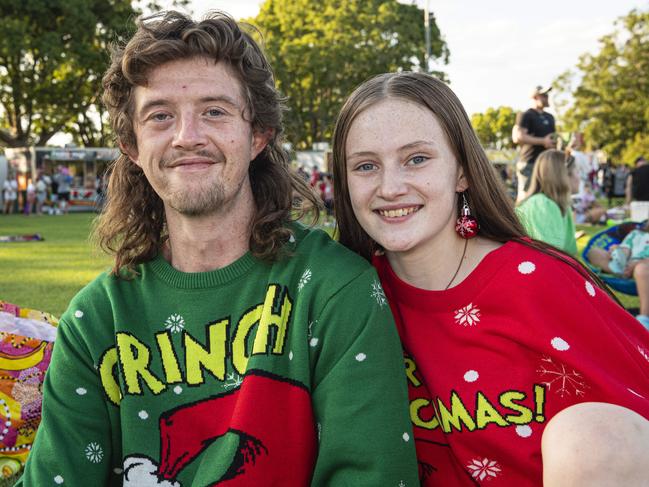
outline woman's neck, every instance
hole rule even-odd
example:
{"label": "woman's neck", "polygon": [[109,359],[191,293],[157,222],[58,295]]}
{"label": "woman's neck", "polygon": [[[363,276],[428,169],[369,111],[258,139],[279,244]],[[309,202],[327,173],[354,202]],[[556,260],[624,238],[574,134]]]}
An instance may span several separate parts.
{"label": "woman's neck", "polygon": [[415,252],[385,252],[393,270],[400,279],[417,288],[428,290],[444,290],[456,286],[466,279],[488,253],[500,247],[502,243],[493,241],[480,237],[466,241],[458,236],[454,235],[443,241],[432,243],[423,251]]}

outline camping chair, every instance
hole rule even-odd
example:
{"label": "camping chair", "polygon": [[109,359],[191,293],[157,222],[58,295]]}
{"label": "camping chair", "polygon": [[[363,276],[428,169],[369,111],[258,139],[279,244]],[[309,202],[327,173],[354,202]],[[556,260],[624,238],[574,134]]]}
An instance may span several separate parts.
{"label": "camping chair", "polygon": [[634,279],[630,278],[625,278],[610,274],[605,273],[601,270],[592,266],[587,256],[589,251],[592,247],[596,247],[607,250],[613,245],[619,245],[626,235],[643,223],[630,221],[615,225],[592,236],[582,252],[582,259],[588,266],[595,273],[607,284],[613,289],[628,295],[637,296],[637,288]]}

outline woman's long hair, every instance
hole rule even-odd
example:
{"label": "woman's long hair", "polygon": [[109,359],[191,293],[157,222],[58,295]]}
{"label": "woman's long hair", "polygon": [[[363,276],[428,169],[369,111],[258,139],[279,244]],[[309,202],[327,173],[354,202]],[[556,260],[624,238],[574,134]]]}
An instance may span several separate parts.
{"label": "woman's long hair", "polygon": [[[357,253],[369,260],[379,246],[363,229],[354,215],[349,193],[346,165],[346,143],[351,126],[360,113],[381,101],[390,98],[410,101],[431,111],[440,124],[456,159],[460,165],[469,187],[465,193],[473,215],[479,223],[481,237],[503,243],[513,240],[553,256],[566,263],[581,273],[588,276],[617,301],[604,283],[592,272],[580,264],[572,257],[545,243],[529,238],[515,213],[513,202],[507,195],[501,179],[488,159],[458,98],[446,84],[431,75],[411,72],[381,74],[370,79],[358,87],[347,99],[338,117],[333,136],[334,203],[340,242]],[[458,216],[461,202],[458,197]]]}
{"label": "woman's long hair", "polygon": [[563,152],[555,149],[547,149],[540,154],[535,162],[530,182],[529,190],[526,197],[521,204],[530,197],[540,192],[555,202],[559,207],[563,216],[571,207],[571,196],[570,177],[571,165],[574,166],[574,159]]}
{"label": "woman's long hair", "polygon": [[[319,204],[317,197],[308,185],[290,170],[288,156],[282,145],[282,119],[284,108],[283,100],[275,86],[272,70],[261,49],[253,39],[234,19],[221,12],[212,13],[199,22],[177,12],[167,12],[139,20],[137,32],[125,46],[113,48],[112,62],[103,79],[103,101],[109,113],[117,144],[124,149],[137,149],[133,125],[134,91],[137,86],[144,86],[151,71],[166,63],[180,59],[203,58],[227,63],[236,74],[242,86],[246,103],[245,118],[251,122],[253,130],[274,134],[265,148],[250,164],[249,174],[256,211],[251,222],[241,222],[251,227],[250,250],[258,259],[271,260],[278,259],[291,232],[286,224],[291,220],[294,199],[310,203],[317,219]],[[94,238],[105,251],[115,254],[114,274],[119,275],[122,267],[132,271],[135,265],[149,260],[156,255],[167,237],[163,203],[148,182],[143,171],[123,153],[110,167],[105,210],[95,223]],[[309,205],[303,204],[299,209],[303,211]]]}

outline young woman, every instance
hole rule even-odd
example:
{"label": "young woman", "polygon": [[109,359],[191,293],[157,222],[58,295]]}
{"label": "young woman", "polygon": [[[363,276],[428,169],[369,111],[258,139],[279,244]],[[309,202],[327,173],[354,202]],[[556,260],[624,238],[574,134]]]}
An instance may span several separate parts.
{"label": "young woman", "polygon": [[516,210],[528,234],[532,237],[552,245],[571,255],[577,255],[577,248],[575,236],[575,226],[571,206],[571,195],[578,192],[579,186],[579,179],[573,158],[558,150],[550,149],[541,153],[534,164],[528,196],[520,203]]}
{"label": "young woman", "polygon": [[[649,334],[600,287],[600,282],[564,253],[527,237],[455,94],[442,82],[422,73],[383,74],[364,83],[346,100],[334,132],[335,205],[341,242],[374,262],[398,325],[406,356],[405,360],[410,392],[410,407],[423,485],[461,486],[488,483],[491,487],[508,486],[646,485],[649,457]],[[375,293],[383,293],[377,282]]]}

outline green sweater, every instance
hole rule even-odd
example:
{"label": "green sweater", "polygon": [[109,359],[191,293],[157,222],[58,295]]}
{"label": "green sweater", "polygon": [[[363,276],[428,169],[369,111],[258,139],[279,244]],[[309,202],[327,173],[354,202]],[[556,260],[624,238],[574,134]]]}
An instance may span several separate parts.
{"label": "green sweater", "polygon": [[160,256],[138,267],[139,277],[129,281],[102,274],[75,297],[61,320],[52,360],[44,385],[43,419],[19,486],[65,485],[82,487],[107,485],[184,487],[193,486],[347,486],[418,486],[416,458],[408,414],[406,382],[400,345],[390,310],[375,272],[365,261],[338,245],[323,232],[296,226],[290,244],[293,255],[274,264],[264,264],[248,254],[223,269],[201,273],[180,273]]}
{"label": "green sweater", "polygon": [[571,209],[562,215],[560,208],[557,203],[542,193],[536,193],[525,200],[515,209],[519,217],[530,237],[550,244],[572,255],[577,255],[577,249],[575,235],[575,226]]}

